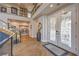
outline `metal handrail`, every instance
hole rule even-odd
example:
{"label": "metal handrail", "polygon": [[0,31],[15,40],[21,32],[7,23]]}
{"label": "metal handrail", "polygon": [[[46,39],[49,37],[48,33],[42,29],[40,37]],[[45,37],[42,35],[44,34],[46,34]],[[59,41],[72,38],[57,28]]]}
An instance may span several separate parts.
{"label": "metal handrail", "polygon": [[8,24],[8,23],[0,19],[0,21],[6,24]]}
{"label": "metal handrail", "polygon": [[[9,30],[9,25],[13,26],[15,26],[11,24],[0,19],[0,22],[2,22],[6,24]],[[15,29],[20,30],[18,28]]]}
{"label": "metal handrail", "polygon": [[[10,30],[10,26],[15,26],[13,25],[8,22],[6,22],[0,19],[0,21],[6,24],[8,28],[7,29],[15,33],[16,33],[16,37],[17,35],[17,31],[16,30],[18,30],[20,34],[20,43],[21,41],[21,33],[19,28],[15,28],[15,30],[15,31]],[[17,37],[16,39],[17,42]]]}

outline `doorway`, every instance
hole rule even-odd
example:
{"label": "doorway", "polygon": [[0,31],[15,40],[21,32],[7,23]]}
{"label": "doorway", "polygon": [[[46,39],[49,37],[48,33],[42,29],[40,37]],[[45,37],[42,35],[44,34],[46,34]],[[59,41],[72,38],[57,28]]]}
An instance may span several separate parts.
{"label": "doorway", "polygon": [[14,41],[18,41],[22,42],[23,40],[20,38],[24,35],[26,36],[24,37],[29,36],[29,24],[30,22],[29,21],[17,20],[13,19],[9,19],[8,21],[9,25],[9,29],[14,32],[16,33],[16,40]]}

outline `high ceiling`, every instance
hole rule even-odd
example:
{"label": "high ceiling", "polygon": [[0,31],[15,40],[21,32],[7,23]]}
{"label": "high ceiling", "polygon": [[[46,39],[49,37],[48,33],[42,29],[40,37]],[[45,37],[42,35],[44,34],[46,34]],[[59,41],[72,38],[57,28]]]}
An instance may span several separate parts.
{"label": "high ceiling", "polygon": [[27,11],[32,11],[33,7],[34,9],[34,4],[32,3],[15,3],[13,4],[12,2],[12,5],[15,5],[19,7],[26,8],[29,10]]}
{"label": "high ceiling", "polygon": [[27,8],[29,10],[27,11],[32,11],[36,3],[1,3],[0,5],[2,5],[8,7],[12,7],[13,6],[19,8],[17,7]]}
{"label": "high ceiling", "polygon": [[65,7],[66,6],[71,4],[65,3],[44,3],[38,10],[32,17],[33,19],[36,18],[37,18],[43,15],[49,15],[55,12],[60,9]]}

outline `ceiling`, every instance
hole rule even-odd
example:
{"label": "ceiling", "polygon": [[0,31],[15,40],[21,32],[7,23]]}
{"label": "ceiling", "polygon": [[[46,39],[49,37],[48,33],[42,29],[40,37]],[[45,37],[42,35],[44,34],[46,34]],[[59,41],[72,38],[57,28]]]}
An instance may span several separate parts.
{"label": "ceiling", "polygon": [[[49,3],[49,4],[42,12],[42,14],[50,14],[55,11],[60,9],[60,8],[65,6],[69,4],[66,3]],[[52,4],[52,8],[51,6]]]}
{"label": "ceiling", "polygon": [[32,3],[16,3],[11,5],[15,5],[19,7],[26,8],[29,10],[27,11],[32,11],[33,7],[34,9],[34,4]]}
{"label": "ceiling", "polygon": [[[46,4],[44,3],[44,5],[39,8],[40,11],[39,13],[37,12],[35,13],[36,15],[33,16],[32,18],[34,19],[34,18],[37,18],[43,15],[48,15],[62,8],[63,7],[67,6],[67,5],[70,5],[69,3],[48,3],[48,4]],[[52,7],[49,6],[52,5]],[[41,7],[43,7],[41,8]],[[45,8],[44,8],[45,7]],[[43,8],[43,9],[42,9]]]}
{"label": "ceiling", "polygon": [[19,8],[17,7],[27,8],[28,11],[32,11],[32,10],[34,7],[36,3],[0,3],[0,5],[2,5],[8,7],[16,7]]}

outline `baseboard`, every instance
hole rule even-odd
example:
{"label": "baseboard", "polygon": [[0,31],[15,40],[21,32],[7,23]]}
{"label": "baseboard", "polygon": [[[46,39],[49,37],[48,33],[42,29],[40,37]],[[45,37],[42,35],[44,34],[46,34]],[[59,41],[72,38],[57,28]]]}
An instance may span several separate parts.
{"label": "baseboard", "polygon": [[41,40],[41,42],[49,42],[46,40]]}

